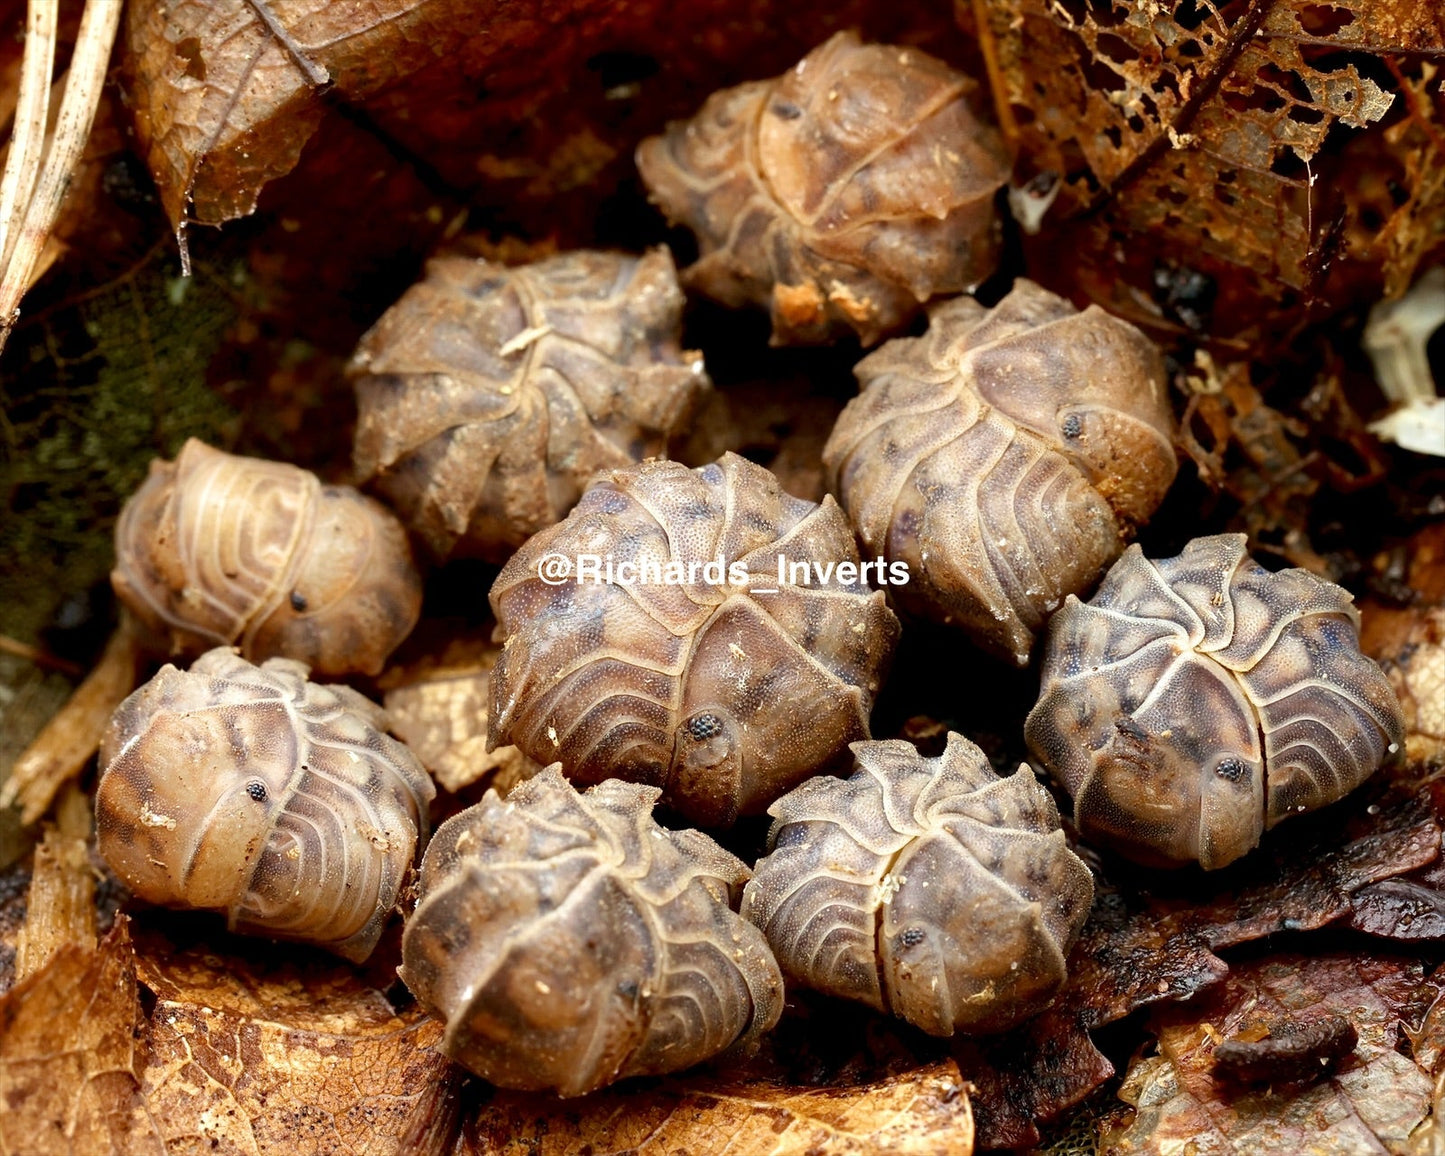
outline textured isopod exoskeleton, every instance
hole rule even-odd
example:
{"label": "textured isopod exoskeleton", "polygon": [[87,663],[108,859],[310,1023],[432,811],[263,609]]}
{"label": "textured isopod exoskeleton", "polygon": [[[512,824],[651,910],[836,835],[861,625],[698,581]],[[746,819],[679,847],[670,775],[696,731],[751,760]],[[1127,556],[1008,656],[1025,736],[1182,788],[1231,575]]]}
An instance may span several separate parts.
{"label": "textured isopod exoskeleton", "polygon": [[1148,560],[1136,544],[1114,565],[1089,603],[1071,597],[1050,624],[1043,664],[1041,697],[1025,723],[1028,745],[1071,794],[1080,831],[1143,863],[1171,866],[1198,860],[1207,870],[1224,866],[1256,846],[1265,830],[1294,814],[1324,806],[1354,789],[1403,743],[1403,719],[1385,675],[1358,648],[1358,614],[1347,591],[1298,568],[1271,574],[1247,555],[1244,534],[1226,534],[1194,540],[1174,559]]}
{"label": "textured isopod exoskeleton", "polygon": [[190,438],[174,461],[153,460],[148,478],[122,509],[115,536],[117,562],[110,579],[119,598],[155,635],[168,640],[173,653],[194,656],[212,647],[236,645],[250,661],[282,656],[302,661],[318,674],[379,673],[387,656],[413,628],[421,609],[421,584],[403,527],[382,505],[346,486],[323,485],[313,473],[285,463],[229,455]]}
{"label": "textured isopod exoskeleton", "polygon": [[669,253],[661,248],[640,257],[584,250],[513,268],[471,258],[445,257],[430,262],[426,278],[407,291],[362,340],[351,367],[360,406],[354,453],[358,474],[375,485],[440,558],[456,552],[501,561],[535,532],[558,521],[572,508],[595,472],[666,454],[668,438],[680,431],[710,386],[700,353],[681,351],[679,337],[684,301]]}
{"label": "textured isopod exoskeleton", "polygon": [[[675,462],[653,462],[614,472],[590,489],[567,520],[531,539],[504,567],[489,595],[505,650],[493,673],[489,742],[514,744],[538,762],[560,761],[573,781],[594,782],[613,776],[660,786],[665,803],[704,825],[728,825],[741,813],[757,812],[797,782],[842,755],[847,743],[868,736],[868,717],[899,631],[882,593],[869,590],[846,519],[830,497],[819,505],[786,495],[768,470],[728,453],[718,462],[693,471]],[[811,567],[811,584],[778,581],[780,558],[792,580],[795,565]],[[558,577],[552,565],[577,568]]]}
{"label": "textured isopod exoskeleton", "polygon": [[625,1077],[678,1071],[728,1051],[745,1051],[778,1021],[782,1005],[782,978],[761,934],[731,909],[749,872],[744,864],[697,830],[667,831],[650,818],[658,789],[613,779],[579,794],[553,766],[514,788],[504,801],[494,792],[440,826],[422,862],[419,903],[404,932],[402,978],[428,1010],[447,1025],[442,1051],[484,1078],[503,1087],[579,1095]]}
{"label": "textured isopod exoskeleton", "polygon": [[158,905],[222,911],[236,932],[315,943],[356,962],[368,957],[413,866],[418,841],[424,838],[435,787],[413,754],[385,733],[385,714],[349,687],[311,684],[303,664],[280,658],[255,666],[225,647],[206,653],[184,672],[168,664],[117,708],[102,739],[96,809],[99,850],[116,874],[138,897]]}
{"label": "textured isopod exoskeleton", "polygon": [[690,122],[677,123],[638,146],[637,163],[649,191],[670,219],[690,226],[697,235],[702,258],[683,274],[688,286],[729,305],[756,304],[771,308],[775,344],[821,343],[852,330],[868,345],[902,326],[933,296],[970,290],[994,271],[1001,229],[994,201],[1011,167],[996,131],[976,119],[966,100],[974,83],[916,48],[861,44],[854,34],[842,31],[780,77],[716,92]]}
{"label": "textured isopod exoskeleton", "polygon": [[1090,586],[1162,500],[1177,471],[1165,378],[1158,350],[1136,328],[1092,306],[1083,312],[1029,281],[1022,281],[991,310],[965,297],[936,306],[923,337],[893,340],[857,364],[861,393],[846,406],[823,452],[830,483],[871,555],[907,562],[912,579],[893,589],[900,606],[917,615],[960,626],[985,650],[1024,666],[1042,621],[1067,596]]}
{"label": "textured isopod exoskeleton", "polygon": [[847,780],[819,776],[774,802],[768,855],[759,861],[744,893],[741,913],[763,930],[785,974],[809,987],[890,1012],[935,1035],[1000,1032],[1044,1008],[1066,977],[1065,959],[1088,914],[1094,891],[1088,867],[1067,847],[1053,800],[1026,766],[1008,778],[997,777],[980,749],[959,734],[950,733],[943,756],[929,760],[904,740],[854,743],[857,771]]}

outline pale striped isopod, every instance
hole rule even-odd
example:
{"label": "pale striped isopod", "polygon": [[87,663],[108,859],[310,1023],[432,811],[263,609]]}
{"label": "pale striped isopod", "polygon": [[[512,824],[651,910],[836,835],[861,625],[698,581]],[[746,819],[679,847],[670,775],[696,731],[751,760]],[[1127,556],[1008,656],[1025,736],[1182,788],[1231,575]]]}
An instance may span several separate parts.
{"label": "pale striped isopod", "polygon": [[234,645],[252,662],[278,656],[299,660],[319,674],[379,673],[387,656],[413,628],[421,609],[421,584],[403,527],[382,505],[346,486],[325,485],[313,474],[290,464],[229,455],[190,438],[174,461],[153,460],[148,479],[126,504],[116,527],[116,566],[110,578],[117,594],[129,609],[176,654],[193,657],[212,647]]}
{"label": "pale striped isopod", "polygon": [[[847,742],[868,737],[868,717],[898,634],[898,625],[881,592],[869,590],[847,521],[830,497],[820,505],[786,495],[770,472],[731,453],[695,471],[674,462],[652,462],[614,471],[591,488],[566,520],[532,538],[505,566],[489,594],[505,649],[492,675],[489,743],[512,743],[538,762],[560,761],[573,781],[594,782],[614,776],[660,786],[664,802],[704,825],[730,825],[739,814],[755,813],[801,779],[844,755]],[[544,569],[557,559],[580,572],[550,583]],[[779,581],[780,557],[792,579],[795,565],[808,571],[809,581]]]}
{"label": "pale striped isopod", "polygon": [[1031,282],[1022,281],[991,310],[963,297],[934,307],[926,335],[891,341],[857,364],[861,393],[844,409],[823,452],[831,486],[856,527],[867,553],[907,562],[912,580],[893,591],[901,607],[920,616],[962,627],[982,648],[1025,666],[1040,626],[1066,595],[1089,587],[1163,498],[1176,473],[1171,417],[1161,356],[1139,330],[1093,306],[1083,312]]}
{"label": "pale striped isopod", "polygon": [[1072,597],[1051,622],[1043,662],[1041,698],[1026,722],[1028,745],[1075,799],[1075,820],[1083,833],[1146,863],[1171,865],[1198,860],[1207,870],[1225,866],[1257,845],[1263,832],[1290,816],[1326,805],[1357,787],[1404,741],[1400,705],[1381,670],[1358,649],[1358,614],[1347,591],[1300,568],[1270,573],[1249,557],[1242,533],[1194,539],[1178,557],[1150,561],[1136,544],[1112,568],[1089,603]]}
{"label": "pale striped isopod", "polygon": [[810,987],[893,1013],[935,1035],[1002,1031],[1045,1007],[1066,977],[1066,956],[1088,913],[1094,892],[1090,872],[1066,844],[1053,800],[1026,766],[1007,778],[998,778],[977,746],[952,732],[941,758],[923,758],[910,743],[898,740],[854,743],[857,770],[849,779],[815,777],[773,803],[768,855],[759,861],[743,895],[742,914],[762,928],[785,974]]}
{"label": "pale striped isopod", "polygon": [[627,1076],[663,1074],[730,1052],[746,1051],[778,1020],[782,1006],[782,978],[761,934],[731,909],[748,868],[700,832],[664,830],[650,818],[658,789],[612,779],[579,794],[553,766],[514,788],[504,801],[494,792],[440,826],[422,863],[419,903],[404,932],[402,977],[426,1008],[447,1025],[442,1051],[498,1086],[579,1095]]}
{"label": "pale striped isopod", "polygon": [[221,911],[236,931],[315,943],[357,962],[369,956],[411,871],[418,842],[425,837],[434,786],[414,755],[386,733],[383,711],[351,688],[310,683],[303,664],[278,658],[256,667],[225,647],[207,652],[185,671],[168,664],[117,708],[102,740],[96,809],[99,849],[111,868],[136,895],[158,905]]}
{"label": "pale striped isopod", "polygon": [[691,121],[676,123],[638,147],[637,161],[644,183],[669,217],[694,229],[702,257],[684,273],[685,284],[729,305],[756,304],[771,308],[775,344],[811,344],[855,331],[866,345],[906,324],[930,297],[971,289],[993,272],[1001,233],[994,195],[1008,177],[1008,160],[998,134],[973,114],[967,101],[974,82],[916,48],[860,43],[855,33],[839,32],[780,77],[714,93]]}

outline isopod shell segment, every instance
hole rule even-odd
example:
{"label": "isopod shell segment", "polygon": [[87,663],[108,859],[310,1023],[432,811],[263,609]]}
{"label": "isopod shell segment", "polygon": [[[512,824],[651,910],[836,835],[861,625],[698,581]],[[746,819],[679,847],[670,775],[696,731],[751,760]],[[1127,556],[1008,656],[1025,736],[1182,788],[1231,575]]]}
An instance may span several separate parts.
{"label": "isopod shell segment", "polygon": [[503,561],[531,535],[558,521],[573,507],[595,472],[666,454],[669,438],[681,431],[710,387],[701,354],[680,349],[683,297],[668,250],[655,249],[642,256],[583,250],[516,267],[456,255],[431,260],[425,278],[410,288],[362,339],[351,366],[359,409],[354,456],[358,475],[376,488],[441,559],[457,553]]}
{"label": "isopod shell segment", "polygon": [[303,664],[279,658],[254,666],[228,648],[215,648],[185,670],[167,665],[118,707],[102,738],[96,808],[99,850],[113,870],[138,897],[159,905],[220,911],[237,932],[315,943],[356,962],[369,956],[410,875],[419,841],[424,841],[434,786],[414,754],[386,734],[383,711],[351,688],[310,683]]}
{"label": "isopod shell segment", "polygon": [[1054,802],[1026,766],[1004,779],[996,775],[978,746],[951,732],[943,755],[929,759],[901,739],[853,744],[857,770],[847,780],[818,776],[773,803],[769,849],[744,891],[741,913],[763,930],[785,974],[804,985],[898,1015],[933,1035],[998,1032],[1043,1009],[1066,978],[1066,957],[1087,916],[1093,897],[1092,875],[1067,846]]}
{"label": "isopod shell segment", "polygon": [[778,1021],[782,1006],[782,978],[761,934],[731,909],[748,868],[700,832],[663,830],[650,817],[658,789],[612,779],[579,794],[553,765],[500,798],[495,792],[440,826],[423,860],[419,901],[404,934],[402,977],[424,1006],[447,1025],[441,1050],[487,1080],[504,1087],[579,1095],[625,1077],[675,1072],[726,1052],[746,1051]]}
{"label": "isopod shell segment", "polygon": [[[739,814],[755,813],[803,778],[846,755],[846,743],[868,737],[868,717],[899,633],[896,618],[862,575],[851,529],[831,497],[819,505],[786,495],[770,472],[731,453],[695,471],[675,462],[652,462],[613,472],[591,488],[566,520],[532,538],[504,567],[489,595],[505,647],[491,679],[490,744],[513,743],[539,762],[560,761],[569,777],[584,784],[616,776],[661,787],[664,803],[704,826],[730,825]],[[542,577],[549,559],[579,564],[578,574],[550,584]],[[780,557],[790,579],[793,565],[809,569],[811,581],[779,582]],[[612,569],[589,577],[579,569],[584,556]]]}
{"label": "isopod shell segment", "polygon": [[893,591],[900,607],[917,616],[960,627],[982,648],[1021,667],[1027,664],[1037,632],[1067,594],[1085,592],[1160,503],[1177,470],[1165,376],[1159,352],[1138,329],[1094,306],[1084,310],[1024,279],[990,310],[965,297],[934,306],[924,336],[891,340],[855,367],[861,390],[840,416],[822,454],[832,488],[856,528],[867,554],[906,562],[912,579]]}
{"label": "isopod shell segment", "polygon": [[1042,665],[1042,696],[1025,723],[1028,746],[1071,794],[1080,832],[1144,863],[1171,866],[1196,861],[1208,869],[1225,866],[1258,845],[1263,832],[1289,817],[1336,801],[1360,784],[1403,742],[1403,715],[1385,676],[1358,648],[1358,614],[1347,591],[1300,568],[1270,573],[1247,554],[1244,534],[1227,534],[1194,539],[1178,557],[1150,561],[1136,544],[1115,564],[1088,603],[1071,597],[1051,622]]}
{"label": "isopod shell segment", "polygon": [[190,438],[174,461],[153,460],[146,483],[126,502],[116,528],[116,566],[110,578],[119,598],[175,654],[193,657],[214,646],[235,646],[250,661],[283,656],[303,662],[317,674],[379,673],[388,654],[407,636],[421,612],[421,583],[403,527],[385,507],[347,486],[324,485],[314,474],[289,464],[230,455]]}
{"label": "isopod shell segment", "polygon": [[1008,178],[1009,164],[997,132],[974,117],[967,100],[974,82],[914,48],[862,43],[850,32],[839,32],[780,77],[714,93],[691,121],[670,124],[664,134],[641,142],[637,164],[652,197],[670,218],[695,230],[702,257],[683,274],[686,285],[729,305],[758,304],[770,309],[775,344],[816,344],[853,331],[868,345],[907,323],[930,297],[972,289],[996,266],[1000,229],[994,195]]}

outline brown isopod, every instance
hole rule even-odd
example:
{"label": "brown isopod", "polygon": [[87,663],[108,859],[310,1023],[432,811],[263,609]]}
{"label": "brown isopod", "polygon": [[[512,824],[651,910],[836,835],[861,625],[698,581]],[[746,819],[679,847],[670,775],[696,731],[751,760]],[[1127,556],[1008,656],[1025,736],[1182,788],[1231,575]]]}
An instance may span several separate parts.
{"label": "brown isopod", "polygon": [[933,308],[927,334],[889,342],[856,365],[861,392],[842,412],[823,453],[831,484],[870,555],[907,562],[911,581],[893,589],[900,606],[916,615],[961,627],[983,648],[1020,666],[1026,665],[1038,628],[1065,596],[1090,586],[1162,500],[1177,471],[1162,357],[1142,332],[1094,306],[1080,313],[1069,302],[1023,279],[991,310],[966,297]]}
{"label": "brown isopod", "polygon": [[783,980],[761,934],[732,910],[748,868],[700,832],[664,830],[650,818],[659,789],[612,779],[579,794],[553,766],[514,788],[504,801],[494,792],[440,826],[422,862],[419,902],[403,936],[403,979],[427,1009],[447,1025],[441,1050],[495,1085],[576,1096],[629,1076],[670,1073],[727,1052],[745,1052],[776,1023],[782,1008]]}
{"label": "brown isopod", "polygon": [[943,756],[929,760],[901,739],[853,744],[857,770],[846,780],[823,776],[809,780],[773,804],[769,849],[746,886],[741,912],[763,930],[786,976],[810,987],[890,1012],[935,1035],[1000,1032],[1045,1008],[1066,978],[1066,957],[1086,918],[1094,896],[1091,872],[1066,844],[1053,800],[1026,766],[1007,778],[997,777],[979,747],[951,732]]}
{"label": "brown isopod", "polygon": [[583,250],[512,268],[479,259],[443,256],[429,263],[426,277],[407,291],[362,339],[351,366],[359,407],[354,456],[358,475],[375,486],[440,557],[466,553],[501,562],[531,535],[565,517],[596,472],[664,454],[710,387],[701,354],[680,349],[683,297],[669,252],[657,248],[641,257]]}
{"label": "brown isopod", "polygon": [[[868,717],[899,631],[882,593],[869,589],[847,521],[830,497],[819,505],[784,494],[772,473],[736,455],[693,471],[675,462],[653,462],[615,471],[592,487],[566,520],[531,539],[504,567],[489,595],[505,650],[492,675],[491,745],[511,742],[540,763],[559,759],[570,778],[586,783],[615,776],[662,787],[664,802],[703,825],[730,825],[738,815],[761,811],[779,794],[844,754],[847,743],[868,736]],[[779,581],[780,560],[810,570],[811,583]],[[548,573],[557,564],[578,567],[578,573]]]}
{"label": "brown isopod", "polygon": [[159,905],[221,911],[234,931],[315,943],[356,962],[369,956],[412,869],[417,843],[425,837],[434,786],[414,754],[386,734],[383,710],[350,688],[311,683],[301,663],[274,658],[256,667],[226,647],[203,654],[185,672],[168,664],[117,708],[102,739],[96,809],[99,850],[114,871],[138,897]]}
{"label": "brown isopod", "polygon": [[194,656],[215,646],[235,646],[252,662],[279,656],[298,660],[318,674],[379,673],[387,656],[413,628],[420,612],[422,587],[403,527],[384,507],[350,487],[323,484],[314,474],[290,464],[229,455],[190,438],[174,461],[153,460],[146,483],[126,502],[115,530],[116,564],[110,579],[119,598],[174,654]]}
{"label": "brown isopod", "polygon": [[1324,806],[1354,789],[1403,743],[1403,718],[1384,673],[1358,649],[1358,613],[1348,592],[1300,568],[1270,573],[1248,556],[1244,534],[1225,534],[1193,540],[1178,557],[1150,561],[1136,544],[1113,566],[1089,603],[1071,597],[1051,622],[1043,661],[1041,697],[1025,724],[1029,747],[1072,795],[1080,832],[1146,864],[1172,866],[1196,860],[1207,869],[1221,868],[1257,846],[1264,831],[1295,814]]}
{"label": "brown isopod", "polygon": [[756,304],[771,308],[775,344],[815,344],[854,330],[866,345],[906,324],[931,296],[970,290],[993,272],[1001,233],[994,195],[1008,178],[1009,164],[997,132],[977,119],[966,101],[974,82],[917,49],[861,43],[853,32],[839,32],[780,77],[714,93],[691,121],[678,123],[638,146],[637,163],[648,190],[670,219],[690,226],[697,234],[702,257],[683,274],[687,285],[728,305]]}

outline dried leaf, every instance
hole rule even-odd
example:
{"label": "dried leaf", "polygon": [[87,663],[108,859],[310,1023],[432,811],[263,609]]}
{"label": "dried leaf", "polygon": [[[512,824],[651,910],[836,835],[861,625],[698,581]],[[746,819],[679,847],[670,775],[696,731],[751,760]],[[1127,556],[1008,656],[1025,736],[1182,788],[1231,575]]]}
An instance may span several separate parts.
{"label": "dried leaf", "polygon": [[37,973],[61,948],[72,944],[88,952],[96,948],[95,878],[87,847],[92,825],[90,800],[72,785],[67,789],[60,804],[58,825],[50,826],[35,851],[24,925],[16,942],[15,979],[18,983]]}
{"label": "dried leaf", "polygon": [[140,1088],[141,1055],[136,1040],[140,1016],[133,955],[127,920],[121,919],[95,951],[73,944],[61,947],[44,968],[0,997],[0,1101],[6,1105],[0,1116],[0,1153],[42,1156],[77,1153],[128,1156],[164,1152],[153,1120],[144,1110]]}
{"label": "dried leaf", "polygon": [[1445,864],[1437,863],[1428,868],[1362,888],[1351,896],[1352,911],[1347,923],[1350,927],[1373,935],[1402,941],[1421,940],[1436,941],[1445,939]]}
{"label": "dried leaf", "polygon": [[159,186],[164,207],[178,231],[188,218],[212,225],[250,213],[265,182],[292,169],[322,117],[321,89],[331,85],[340,96],[355,100],[446,53],[465,33],[450,0],[343,0],[339,4],[318,0],[227,0],[221,3],[198,3],[193,0],[151,0],[129,6],[124,34],[135,105],[137,137]]}
{"label": "dried leaf", "polygon": [[505,794],[511,787],[541,770],[541,766],[510,744],[487,752],[486,739],[489,713],[491,672],[502,650],[490,641],[491,627],[453,640],[440,652],[410,665],[391,669],[380,679],[391,730],[409,746],[440,785],[453,794],[480,782]]}
{"label": "dried leaf", "polygon": [[232,947],[223,956],[204,944],[179,946],[152,929],[137,933],[137,975],[156,998],[144,1027],[148,1058],[141,1076],[147,1107],[169,1150],[202,1149],[227,1153],[302,1152],[399,1153],[409,1129],[414,1142],[448,1090],[448,1062],[432,1050],[442,1031],[414,1005],[400,1012],[353,970],[316,953],[288,950],[284,960],[268,945]]}
{"label": "dried leaf", "polygon": [[[1407,285],[1417,264],[1442,241],[1436,221],[1444,202],[1439,175],[1445,96],[1426,89],[1435,67],[1425,59],[1445,48],[1445,18],[1426,0],[1323,5],[1304,0],[1140,6],[1127,0],[974,0],[1002,126],[1022,159],[1024,177],[1047,170],[1063,176],[1063,187],[1034,253],[1056,278],[1133,320],[1176,335],[1194,327],[1189,313],[1172,309],[1171,270],[1196,279],[1202,293],[1190,304],[1197,320],[1213,319],[1216,338],[1297,318],[1301,301],[1318,294],[1334,305]],[[1047,259],[1069,251],[1068,262]]]}
{"label": "dried leaf", "polygon": [[517,1093],[488,1094],[464,1127],[455,1156],[521,1156],[533,1153],[587,1153],[592,1156],[668,1156],[675,1153],[727,1152],[731,1156],[920,1156],[942,1152],[965,1156],[973,1150],[974,1133],[967,1087],[951,1059],[910,1055],[909,1046],[883,1020],[845,1008],[813,1021],[805,1005],[803,1014],[787,1016],[756,1057],[739,1067],[653,1081],[636,1081],[571,1102]]}
{"label": "dried leaf", "polygon": [[[1203,904],[1185,904],[1178,900],[1155,900],[1151,904],[1158,916],[1168,914],[1165,925],[1198,932],[1215,951],[1280,932],[1313,930],[1353,916],[1355,895],[1369,886],[1435,863],[1441,853],[1441,826],[1420,797],[1395,802],[1365,802],[1374,796],[1366,790],[1331,817],[1337,821],[1311,828],[1304,840],[1277,838],[1267,845],[1268,853],[1248,865],[1247,872],[1232,873],[1234,885]],[[1363,812],[1361,825],[1369,828],[1352,840],[1346,819],[1357,804]]]}
{"label": "dried leaf", "polygon": [[[1230,969],[1214,952],[1285,930],[1307,930],[1356,917],[1355,897],[1373,886],[1438,860],[1442,830],[1424,799],[1412,796],[1389,805],[1340,806],[1305,820],[1297,831],[1276,833],[1264,847],[1225,872],[1184,874],[1176,881],[1150,880],[1155,891],[1172,886],[1176,893],[1160,895],[1100,887],[1089,921],[1069,957],[1069,979],[1049,1012],[1011,1033],[967,1044],[955,1053],[965,1078],[975,1085],[974,1107],[982,1147],[1021,1147],[1039,1141],[1038,1122],[1051,1122],[1113,1075],[1113,1068],[1091,1043],[1088,1034],[1152,1003],[1187,1000],[1219,983]],[[1376,934],[1407,939],[1401,921],[1380,921]]]}
{"label": "dried leaf", "polygon": [[1362,604],[1361,644],[1364,651],[1380,663],[1401,701],[1406,723],[1406,758],[1410,764],[1430,768],[1445,766],[1445,521],[1426,526],[1403,546],[1399,562],[1391,551],[1375,559],[1374,570],[1380,586],[1400,592],[1393,606],[1378,597]]}
{"label": "dried leaf", "polygon": [[[1160,1054],[1138,1060],[1130,1071],[1119,1095],[1137,1108],[1133,1121],[1102,1139],[1101,1146],[1121,1156],[1137,1153],[1329,1153],[1350,1154],[1398,1150],[1430,1109],[1431,1078],[1398,1050],[1401,1014],[1418,992],[1423,970],[1419,963],[1386,956],[1334,953],[1321,956],[1280,955],[1239,965],[1224,983],[1190,1005],[1155,1014]],[[1323,1079],[1244,1089],[1220,1079],[1213,1065],[1219,1041],[1240,1034],[1257,1038],[1278,1034],[1285,1025],[1313,1024],[1326,1017],[1346,1018],[1359,1034],[1355,1050],[1330,1073],[1327,1063],[1318,1066]]]}
{"label": "dried leaf", "polygon": [[972,1086],[978,1143],[981,1148],[1017,1148],[1035,1145],[1041,1136],[1037,1124],[1057,1118],[1114,1074],[1114,1066],[1095,1046],[1076,1016],[1067,1011],[1071,991],[1067,987],[1056,1002],[1056,1008],[1006,1034],[961,1042],[954,1055],[960,1070]]}

